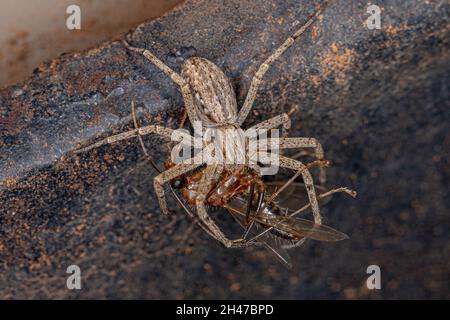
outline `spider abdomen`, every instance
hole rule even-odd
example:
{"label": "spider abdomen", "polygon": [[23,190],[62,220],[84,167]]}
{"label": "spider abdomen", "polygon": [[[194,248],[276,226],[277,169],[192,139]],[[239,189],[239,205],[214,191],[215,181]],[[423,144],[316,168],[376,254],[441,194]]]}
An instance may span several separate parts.
{"label": "spider abdomen", "polygon": [[195,110],[200,119],[205,126],[212,126],[230,124],[234,124],[237,116],[237,105],[235,93],[228,78],[218,66],[206,59],[198,57],[194,57],[186,60],[183,65],[182,70],[182,77],[186,80],[190,87],[193,95]]}

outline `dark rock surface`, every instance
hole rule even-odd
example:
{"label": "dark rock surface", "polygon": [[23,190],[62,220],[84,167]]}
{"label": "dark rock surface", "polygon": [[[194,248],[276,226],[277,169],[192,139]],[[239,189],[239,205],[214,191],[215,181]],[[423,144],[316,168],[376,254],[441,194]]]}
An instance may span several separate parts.
{"label": "dark rock surface", "polygon": [[[142,159],[142,153],[136,139],[76,156],[67,155],[78,145],[131,128],[130,103],[135,100],[142,122],[177,127],[183,112],[183,103],[177,87],[143,57],[126,51],[121,42],[109,42],[85,52],[67,54],[38,68],[28,81],[0,90],[0,298],[273,298],[277,299],[342,298],[449,298],[450,241],[449,232],[449,82],[449,5],[444,1],[382,1],[382,30],[370,30],[365,26],[367,2],[333,1],[322,17],[267,73],[255,106],[244,127],[299,105],[290,135],[316,137],[322,142],[327,158],[333,161],[328,180],[329,187],[343,185],[356,189],[360,193],[356,200],[339,195],[323,208],[325,223],[350,234],[351,240],[333,244],[309,241],[304,247],[291,251],[295,267],[288,271],[265,251],[250,249],[227,250],[194,225],[180,209],[170,217],[161,216],[151,182],[156,173]],[[296,20],[302,24],[314,10],[314,2],[300,0],[234,1],[189,1],[158,20],[141,25],[132,35],[131,41],[134,46],[145,46],[178,71],[181,66],[170,56],[181,47],[195,46],[198,55],[215,62],[231,78],[241,105],[257,66],[293,31]],[[74,263],[82,269],[82,291],[71,291],[66,288],[66,268]],[[380,265],[382,273],[382,290],[369,291],[366,287],[366,267],[372,264]],[[160,139],[148,136],[144,141],[158,160],[167,155]]]}

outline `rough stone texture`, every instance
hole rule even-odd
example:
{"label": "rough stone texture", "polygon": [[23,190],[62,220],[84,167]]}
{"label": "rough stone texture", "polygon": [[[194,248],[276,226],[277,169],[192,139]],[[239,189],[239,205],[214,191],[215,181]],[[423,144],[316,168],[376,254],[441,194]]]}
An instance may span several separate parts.
{"label": "rough stone texture", "polygon": [[[322,209],[326,224],[350,234],[351,240],[334,244],[310,242],[292,253],[294,270],[286,270],[267,252],[253,249],[229,250],[214,241],[192,224],[181,210],[169,217],[162,216],[156,203],[152,185],[153,170],[144,162],[137,141],[109,146],[78,156],[67,155],[78,145],[130,128],[130,102],[136,100],[142,122],[177,127],[183,111],[181,96],[176,86],[141,56],[128,53],[120,42],[109,42],[85,52],[67,54],[38,68],[28,81],[0,90],[0,298],[340,298],[450,298],[448,287],[450,254],[449,225],[449,90],[449,7],[446,1],[384,1],[379,3],[382,8],[382,30],[369,30],[365,27],[366,1],[333,1],[320,20],[301,38],[265,76],[265,83],[245,126],[256,123],[298,104],[300,111],[294,114],[291,136],[316,136],[323,144],[327,158],[334,162],[329,172],[329,186],[346,185],[359,191],[357,200],[338,195]],[[290,34],[296,21],[303,22],[314,10],[314,1],[191,0],[158,20],[141,25],[133,34],[131,41],[135,46],[146,46],[164,61],[170,61],[171,52],[181,47],[195,46],[198,55],[208,58],[223,68],[232,80],[241,104],[257,66]],[[66,290],[66,267],[72,264],[80,265],[82,272],[82,291]],[[382,272],[382,291],[366,290],[366,267],[372,264],[380,265]],[[158,159],[165,159],[166,151],[159,138],[148,137],[145,142]]]}

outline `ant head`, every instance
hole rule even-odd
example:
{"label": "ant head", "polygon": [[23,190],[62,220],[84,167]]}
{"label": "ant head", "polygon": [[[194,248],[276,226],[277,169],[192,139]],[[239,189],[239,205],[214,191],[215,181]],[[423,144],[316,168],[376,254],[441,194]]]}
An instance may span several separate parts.
{"label": "ant head", "polygon": [[177,178],[171,181],[171,184],[174,189],[181,189],[184,185],[184,179],[179,177],[180,178]]}

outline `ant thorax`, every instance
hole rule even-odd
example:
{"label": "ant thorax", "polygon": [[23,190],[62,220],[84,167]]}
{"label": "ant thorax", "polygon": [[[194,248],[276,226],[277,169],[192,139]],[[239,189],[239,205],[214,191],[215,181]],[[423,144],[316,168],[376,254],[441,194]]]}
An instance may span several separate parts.
{"label": "ant thorax", "polygon": [[259,174],[254,170],[252,170],[247,167],[243,167],[237,171],[232,171],[226,170],[222,173],[221,178],[218,183],[210,192],[207,199],[207,204],[214,206],[222,206],[231,199],[240,195],[246,194],[249,190],[250,186],[254,183],[255,189],[252,196],[256,198],[260,194],[264,192],[264,184]]}
{"label": "ant thorax", "polygon": [[[247,167],[240,165],[236,171],[234,166],[232,166],[222,172],[216,184],[211,186],[206,201],[209,206],[222,206],[233,198],[248,193],[251,184],[255,184],[254,193],[254,197],[257,198],[259,194],[264,193],[264,184],[258,172]],[[195,205],[197,201],[198,191],[203,174],[204,169],[200,169],[188,176],[181,177],[182,181],[180,182],[179,178],[172,181],[172,185],[177,184],[176,188],[181,190],[182,195],[186,202],[192,205]],[[166,162],[166,169],[170,168],[175,165],[170,160]]]}

